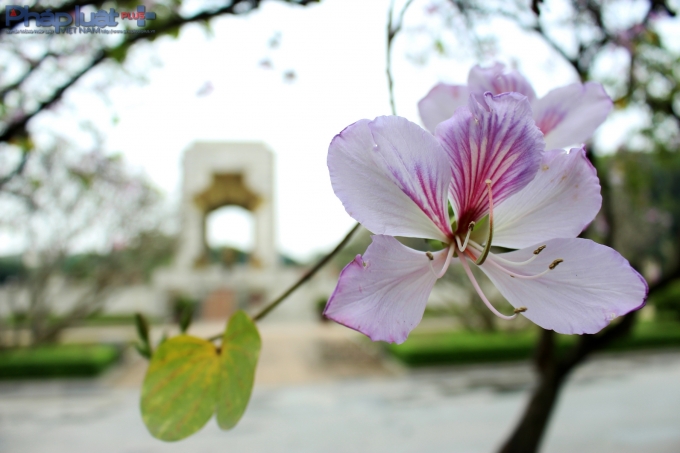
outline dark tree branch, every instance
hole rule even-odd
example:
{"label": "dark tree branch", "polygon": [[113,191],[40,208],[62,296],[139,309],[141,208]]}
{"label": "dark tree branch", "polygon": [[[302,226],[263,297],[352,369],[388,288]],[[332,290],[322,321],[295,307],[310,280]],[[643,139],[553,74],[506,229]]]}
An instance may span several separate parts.
{"label": "dark tree branch", "polygon": [[48,52],[39,59],[30,61],[28,70],[24,73],[14,82],[4,87],[0,91],[0,100],[4,100],[5,96],[10,92],[17,89],[33,72],[37,68],[50,56],[56,56],[52,53]]}
{"label": "dark tree branch", "polygon": [[[7,142],[18,134],[25,132],[27,124],[32,118],[45,109],[55,104],[62,96],[65,91],[76,83],[80,78],[109,57],[127,48],[136,42],[155,39],[159,35],[171,31],[190,23],[207,21],[218,16],[229,14],[242,14],[241,10],[245,7],[249,8],[246,12],[254,10],[261,4],[262,0],[236,0],[228,5],[211,11],[205,11],[187,18],[176,16],[164,22],[154,26],[156,33],[128,35],[119,45],[111,49],[101,49],[96,52],[88,64],[80,71],[76,73],[65,83],[58,88],[45,100],[39,103],[37,107],[30,112],[7,126],[0,136],[0,142]],[[284,2],[302,6],[306,6],[312,3],[316,3],[321,0],[283,0]]]}
{"label": "dark tree branch", "polygon": [[39,103],[35,109],[18,120],[10,124],[0,135],[0,142],[7,142],[18,135],[23,135],[26,131],[26,126],[29,120],[42,111],[48,108],[57,102],[62,96],[65,91],[76,83],[79,79],[105,59],[106,55],[105,51],[99,51],[91,61],[80,71],[72,76],[71,79],[54,91],[49,98]]}
{"label": "dark tree branch", "polygon": [[545,42],[552,48],[566,61],[575,69],[581,77],[581,71],[580,71],[577,59],[569,56],[562,47],[557,44],[547,33],[540,21],[540,18],[537,18],[537,24],[531,29],[535,32],[538,33]]}

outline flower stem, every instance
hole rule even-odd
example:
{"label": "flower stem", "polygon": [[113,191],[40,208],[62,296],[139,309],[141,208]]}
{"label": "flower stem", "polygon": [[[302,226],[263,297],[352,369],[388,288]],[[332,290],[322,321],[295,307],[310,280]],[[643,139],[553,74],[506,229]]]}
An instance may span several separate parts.
{"label": "flower stem", "polygon": [[[344,248],[351,239],[355,232],[359,229],[360,225],[358,222],[346,235],[338,245],[330,252],[322,258],[310,269],[293,285],[277,298],[268,304],[259,312],[252,316],[252,320],[257,321],[263,318],[271,311],[288,297],[296,290],[310,279],[339,252]],[[209,337],[207,341],[214,341],[221,338],[223,334],[222,333]]]}

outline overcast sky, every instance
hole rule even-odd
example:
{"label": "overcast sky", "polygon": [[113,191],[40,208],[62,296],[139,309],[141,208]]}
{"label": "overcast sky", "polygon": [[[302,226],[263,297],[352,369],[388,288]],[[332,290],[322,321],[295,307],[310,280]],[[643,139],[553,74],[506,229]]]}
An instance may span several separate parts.
{"label": "overcast sky", "polygon": [[[212,37],[197,25],[184,26],[178,39],[163,38],[132,51],[127,66],[145,68],[146,84],[120,83],[109,92],[113,104],[108,107],[86,90],[71,90],[70,99],[85,107],[80,115],[96,115],[96,111],[115,111],[118,119],[115,125],[103,120],[100,125],[106,134],[108,151],[122,153],[132,166],[143,170],[171,201],[178,198],[181,177],[180,164],[183,151],[193,142],[203,140],[256,141],[265,143],[276,156],[276,221],[277,241],[281,252],[302,260],[332,247],[354,223],[332,192],[326,165],[327,149],[332,137],[354,121],[390,113],[385,74],[385,30],[388,0],[325,0],[320,4],[302,8],[264,1],[260,9],[244,17],[223,17],[212,21]],[[431,58],[426,65],[415,64],[405,56],[417,50],[420,41],[409,41],[407,33],[398,37],[394,51],[395,87],[398,113],[418,123],[416,103],[437,81],[464,82],[473,60],[454,50],[456,58]],[[503,39],[498,46],[498,60],[518,63],[540,96],[552,88],[576,81],[575,74],[537,40],[506,26]],[[251,239],[247,217],[234,212],[211,217],[209,229],[214,242],[246,246]],[[406,16],[406,27],[422,24],[428,0],[416,0]],[[270,37],[280,34],[280,45],[273,49],[269,46]],[[294,70],[295,79],[287,83],[283,74]],[[272,68],[263,68],[261,61],[270,60]]]}

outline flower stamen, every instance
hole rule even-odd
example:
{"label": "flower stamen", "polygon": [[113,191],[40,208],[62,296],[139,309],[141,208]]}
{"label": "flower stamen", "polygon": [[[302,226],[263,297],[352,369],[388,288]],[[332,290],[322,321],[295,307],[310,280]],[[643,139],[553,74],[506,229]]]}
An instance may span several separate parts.
{"label": "flower stamen", "polygon": [[479,286],[470,268],[464,255],[460,253],[459,258],[464,269],[473,286],[484,303],[490,310],[493,314],[502,319],[509,320],[513,319],[517,317],[517,313],[510,316],[504,315],[496,310],[486,297]]}
{"label": "flower stamen", "polygon": [[564,261],[563,259],[559,258],[557,259],[555,259],[549,266],[549,270],[555,269],[554,268],[558,265]]}
{"label": "flower stamen", "polygon": [[[490,253],[494,260],[513,266],[521,266],[529,264],[534,261],[543,250],[546,249],[546,245],[542,245],[533,252],[533,256],[525,261],[517,262],[508,260],[496,254]],[[479,244],[474,241],[470,241],[469,246],[475,249],[480,252],[484,249]],[[559,262],[553,261],[554,265],[552,269],[564,260],[559,259]]]}
{"label": "flower stamen", "polygon": [[[555,268],[559,263],[563,262],[563,259],[557,259],[550,264],[546,270],[538,274],[532,275],[524,275],[513,272],[494,261],[500,257],[494,256],[492,260],[488,261],[495,267],[507,274],[512,278],[516,278],[529,280],[538,278],[546,274]],[[514,263],[504,260],[508,263],[513,264]]]}
{"label": "flower stamen", "polygon": [[493,234],[493,204],[492,187],[492,182],[489,178],[484,182],[487,184],[489,199],[489,231],[486,243],[482,252],[477,260],[474,264],[480,265],[484,263],[490,251]]}
{"label": "flower stamen", "polygon": [[435,271],[432,263],[434,259],[434,255],[429,251],[425,252],[425,253],[429,260],[430,269],[433,275],[438,279],[442,277],[446,272],[450,264],[453,255],[454,249],[453,245],[449,246],[446,260],[442,268],[438,273]]}
{"label": "flower stamen", "polygon": [[509,265],[516,266],[521,266],[529,264],[534,261],[537,257],[539,255],[535,254],[530,258],[526,260],[521,262],[517,262],[511,261],[501,257],[501,256],[493,254],[491,254],[493,258],[494,259]]}

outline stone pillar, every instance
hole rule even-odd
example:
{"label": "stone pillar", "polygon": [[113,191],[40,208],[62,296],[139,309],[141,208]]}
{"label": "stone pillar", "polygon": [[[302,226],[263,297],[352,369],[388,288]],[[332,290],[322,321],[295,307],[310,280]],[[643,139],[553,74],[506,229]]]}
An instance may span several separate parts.
{"label": "stone pillar", "polygon": [[182,198],[181,204],[182,220],[179,246],[175,266],[181,269],[200,267],[205,251],[205,217],[214,210],[224,206],[232,205],[241,206],[253,214],[255,229],[254,233],[253,262],[261,268],[275,267],[279,261],[275,241],[273,162],[272,153],[261,143],[235,143],[201,142],[195,144],[184,154]]}

